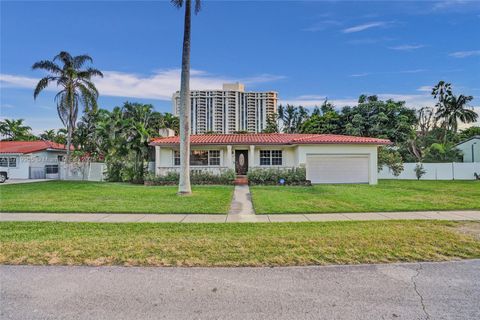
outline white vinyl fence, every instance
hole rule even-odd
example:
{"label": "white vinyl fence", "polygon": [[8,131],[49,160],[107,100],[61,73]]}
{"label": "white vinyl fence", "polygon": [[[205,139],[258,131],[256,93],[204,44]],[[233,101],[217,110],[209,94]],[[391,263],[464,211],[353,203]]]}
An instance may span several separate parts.
{"label": "white vinyl fence", "polygon": [[[426,172],[421,178],[420,180],[475,180],[474,172],[480,175],[480,162],[475,163],[423,163],[423,167]],[[399,176],[395,176],[388,167],[384,167],[378,174],[378,179],[416,179],[415,170],[417,163],[404,163],[404,171]]]}
{"label": "white vinyl fence", "polygon": [[[96,181],[105,181],[106,164],[98,162],[88,162],[72,163],[69,165],[67,165],[63,162],[59,164],[59,180],[73,180]],[[150,161],[147,166],[147,170],[150,172],[153,172],[155,163]]]}

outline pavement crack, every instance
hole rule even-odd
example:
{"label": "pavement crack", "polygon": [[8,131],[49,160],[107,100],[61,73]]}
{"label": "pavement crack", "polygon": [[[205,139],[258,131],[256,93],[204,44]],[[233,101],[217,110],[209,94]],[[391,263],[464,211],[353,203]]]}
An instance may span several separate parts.
{"label": "pavement crack", "polygon": [[420,304],[421,302],[422,309],[425,315],[425,320],[430,320],[430,316],[426,309],[426,307],[425,302],[423,297],[418,290],[417,284],[415,279],[419,276],[420,272],[422,269],[422,265],[420,264],[417,265],[419,266],[415,269],[416,273],[416,274],[411,277],[411,282],[412,282],[415,293],[417,294],[420,299]]}

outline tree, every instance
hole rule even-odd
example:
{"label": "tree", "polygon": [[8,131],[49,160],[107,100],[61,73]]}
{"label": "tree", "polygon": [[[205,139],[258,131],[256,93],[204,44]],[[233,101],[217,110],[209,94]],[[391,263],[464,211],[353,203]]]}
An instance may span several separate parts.
{"label": "tree", "polygon": [[421,163],[417,163],[414,170],[417,180],[421,180],[420,179],[426,172],[426,171]]}
{"label": "tree", "polygon": [[471,123],[476,121],[479,115],[473,110],[465,108],[468,107],[468,103],[473,100],[473,96],[467,96],[461,95],[457,96],[451,95],[444,102],[437,112],[437,118],[444,119],[444,127],[448,130],[450,130],[456,133],[458,129],[458,122],[467,123]]}
{"label": "tree", "polygon": [[51,130],[46,130],[42,133],[38,137],[43,140],[52,141],[61,144],[65,144],[66,142],[66,133],[65,129],[58,129],[56,132],[55,129],[49,129]]}
{"label": "tree", "polygon": [[[46,88],[53,82],[61,89],[56,95],[55,99],[57,106],[57,111],[61,121],[67,129],[67,152],[66,161],[69,162],[71,145],[79,110],[79,106],[83,106],[85,112],[97,109],[97,104],[98,92],[95,86],[91,80],[92,77],[97,76],[103,77],[103,75],[99,70],[89,67],[83,70],[82,68],[86,62],[93,63],[93,59],[87,55],[71,56],[68,52],[62,51],[50,61],[48,60],[42,60],[33,64],[32,69],[40,69],[49,72],[49,75],[41,79],[38,83],[34,91],[34,100]],[[63,64],[61,68],[55,61],[59,61]]]}
{"label": "tree", "polygon": [[391,147],[380,147],[378,150],[378,162],[377,164],[379,172],[385,165],[389,168],[395,176],[398,176],[404,169],[402,157],[398,151]]}
{"label": "tree", "polygon": [[2,140],[19,141],[25,141],[36,140],[36,138],[31,132],[31,127],[27,126],[23,124],[24,119],[7,119],[0,121],[0,135],[2,138]]}
{"label": "tree", "polygon": [[[171,0],[171,2],[176,8],[181,8],[185,2],[184,30],[183,41],[181,74],[180,97],[179,115],[180,125],[180,172],[178,194],[181,195],[186,195],[191,194],[190,171],[190,91],[189,85],[190,79],[190,51],[191,29],[191,0]],[[195,0],[195,10],[196,15],[200,11],[201,5],[201,0]]]}
{"label": "tree", "polygon": [[478,126],[473,126],[471,127],[470,127],[461,131],[459,136],[460,140],[465,140],[470,138],[474,136],[480,136],[480,127]]}
{"label": "tree", "polygon": [[279,131],[278,124],[276,120],[278,116],[275,114],[273,114],[267,117],[266,126],[264,130],[261,132],[266,133],[279,133]]}

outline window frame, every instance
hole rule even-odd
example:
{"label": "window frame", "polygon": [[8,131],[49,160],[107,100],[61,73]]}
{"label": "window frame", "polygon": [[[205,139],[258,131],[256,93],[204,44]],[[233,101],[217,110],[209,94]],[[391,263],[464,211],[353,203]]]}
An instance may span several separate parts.
{"label": "window frame", "polygon": [[[59,174],[59,165],[57,164],[49,164],[45,165],[45,174]],[[52,168],[56,168],[56,172],[49,172],[48,173],[49,169],[48,167]]]}
{"label": "window frame", "polygon": [[260,166],[283,166],[283,150],[281,149],[268,149],[266,150],[259,150],[259,162]]}
{"label": "window frame", "polygon": [[[2,165],[2,161],[0,161],[0,168],[13,169],[15,169],[19,167],[18,165],[19,163],[19,158],[18,156],[4,155],[6,156],[1,156],[0,159],[4,159],[5,160],[4,164],[6,165]],[[15,165],[12,165],[13,164]]]}
{"label": "window frame", "polygon": [[[222,159],[222,154],[221,150],[217,149],[199,149],[197,150],[191,150],[190,159],[190,166],[195,167],[217,167],[221,166],[222,162],[221,157]],[[206,152],[207,158],[206,164],[192,164],[192,154],[195,152]],[[173,165],[177,167],[178,166],[180,166],[180,159],[179,150],[173,150]],[[217,162],[218,160],[218,164],[212,164],[212,162]],[[218,155],[214,154],[218,151]]]}

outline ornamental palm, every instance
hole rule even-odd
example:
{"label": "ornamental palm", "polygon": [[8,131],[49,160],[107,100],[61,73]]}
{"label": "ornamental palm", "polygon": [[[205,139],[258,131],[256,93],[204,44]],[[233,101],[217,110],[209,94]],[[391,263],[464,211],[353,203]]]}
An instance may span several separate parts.
{"label": "ornamental palm", "polygon": [[31,133],[31,127],[27,126],[23,124],[24,119],[6,119],[0,122],[0,135],[6,140],[16,141],[21,140],[31,140],[35,137]]}
{"label": "ornamental palm", "polygon": [[[34,91],[34,100],[50,83],[55,82],[60,91],[56,94],[55,99],[57,106],[57,111],[61,121],[67,129],[67,163],[70,159],[70,148],[78,114],[79,105],[83,106],[85,112],[97,109],[97,104],[98,92],[95,86],[91,80],[92,77],[97,76],[103,77],[103,75],[99,70],[89,67],[83,70],[82,68],[86,62],[93,62],[92,58],[87,55],[71,56],[68,52],[62,51],[51,60],[43,60],[35,63],[32,67],[34,69],[40,69],[48,71],[49,75],[41,79],[38,83]],[[56,62],[58,59],[63,65],[61,68]]]}
{"label": "ornamental palm", "polygon": [[[180,172],[178,194],[181,195],[191,194],[190,173],[190,97],[189,80],[190,82],[190,50],[191,28],[191,0],[171,0],[171,2],[176,8],[181,8],[185,2],[184,31],[182,57],[181,77],[179,119],[180,123]],[[199,13],[201,6],[201,0],[195,0],[195,13]]]}
{"label": "ornamental palm", "polygon": [[473,96],[458,95],[460,96],[452,96],[445,100],[445,103],[438,109],[437,114],[437,118],[445,119],[444,120],[445,127],[451,130],[456,133],[458,129],[458,121],[465,123],[471,123],[477,121],[478,115],[475,111],[466,108],[469,102],[473,100]]}

